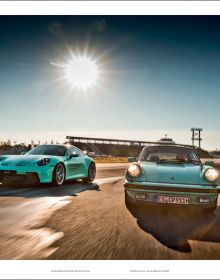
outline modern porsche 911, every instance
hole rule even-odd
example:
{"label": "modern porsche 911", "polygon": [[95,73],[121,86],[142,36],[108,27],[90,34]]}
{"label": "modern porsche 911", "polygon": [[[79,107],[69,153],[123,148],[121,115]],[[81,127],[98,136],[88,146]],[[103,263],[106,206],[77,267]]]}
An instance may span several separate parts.
{"label": "modern porsche 911", "polygon": [[135,158],[128,158],[128,162],[132,162],[126,170],[125,191],[125,202],[127,206],[138,204],[153,204],[157,205],[161,204],[166,205],[170,204],[191,206],[194,205],[202,208],[207,212],[211,212],[215,210],[217,205],[218,193],[220,192],[219,179],[219,173],[213,166],[213,162],[206,162],[203,166],[194,148],[185,146],[175,145],[157,145],[145,147],[140,154],[136,163]]}
{"label": "modern porsche 911", "polygon": [[60,186],[67,180],[81,179],[85,182],[91,182],[95,179],[96,173],[96,167],[93,159],[87,156],[79,149],[70,145],[49,145],[39,145],[23,155],[8,155],[0,156],[0,183],[21,183],[25,182],[38,183],[51,183]]}

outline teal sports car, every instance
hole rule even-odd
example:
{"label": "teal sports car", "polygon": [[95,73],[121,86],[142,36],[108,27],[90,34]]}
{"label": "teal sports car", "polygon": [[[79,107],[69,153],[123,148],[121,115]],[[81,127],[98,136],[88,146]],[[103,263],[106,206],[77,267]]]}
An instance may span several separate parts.
{"label": "teal sports car", "polygon": [[0,156],[0,183],[21,183],[25,182],[36,183],[53,183],[54,185],[61,186],[65,181],[69,180],[82,179],[86,183],[91,182],[95,179],[96,173],[96,168],[94,160],[86,155],[79,149],[68,144],[66,145],[54,145],[39,145],[23,155],[8,155]]}
{"label": "teal sports car", "polygon": [[126,170],[124,188],[125,186],[125,202],[127,206],[133,206],[137,204],[143,204],[167,205],[173,204],[178,205],[197,206],[202,208],[207,212],[211,212],[215,210],[217,206],[218,193],[220,192],[219,179],[219,173],[213,166],[213,162],[206,162],[203,166],[194,148],[177,145],[157,145],[145,147],[140,154],[136,163],[135,158],[128,158],[128,162],[132,162]]}

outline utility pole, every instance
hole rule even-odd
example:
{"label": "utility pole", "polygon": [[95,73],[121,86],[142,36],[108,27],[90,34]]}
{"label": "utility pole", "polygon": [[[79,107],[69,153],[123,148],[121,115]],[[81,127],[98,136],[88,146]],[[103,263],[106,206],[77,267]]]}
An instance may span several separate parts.
{"label": "utility pole", "polygon": [[192,143],[192,145],[195,146],[195,141],[198,141],[198,145],[200,149],[201,147],[201,142],[202,140],[201,135],[201,131],[204,129],[200,128],[191,128],[192,134],[192,139],[191,137]]}

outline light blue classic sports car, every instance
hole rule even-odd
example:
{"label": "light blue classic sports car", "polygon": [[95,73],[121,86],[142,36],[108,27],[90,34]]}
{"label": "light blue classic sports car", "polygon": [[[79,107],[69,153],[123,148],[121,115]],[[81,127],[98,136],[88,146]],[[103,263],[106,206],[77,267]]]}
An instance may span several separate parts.
{"label": "light blue classic sports car", "polygon": [[39,145],[25,154],[24,155],[0,156],[0,183],[12,183],[23,182],[38,183],[36,182],[45,183],[52,183],[59,186],[63,184],[67,180],[81,179],[85,182],[91,182],[95,179],[96,173],[96,168],[94,160],[86,155],[79,149],[70,145]]}
{"label": "light blue classic sports car", "polygon": [[140,154],[136,163],[135,158],[128,158],[131,163],[126,172],[125,189],[125,201],[127,206],[143,203],[154,204],[164,204],[193,205],[198,206],[204,209],[208,212],[214,211],[217,205],[218,193],[220,192],[219,179],[219,172],[212,166],[214,162],[207,162],[203,165],[193,148],[179,145],[157,145],[145,147]]}

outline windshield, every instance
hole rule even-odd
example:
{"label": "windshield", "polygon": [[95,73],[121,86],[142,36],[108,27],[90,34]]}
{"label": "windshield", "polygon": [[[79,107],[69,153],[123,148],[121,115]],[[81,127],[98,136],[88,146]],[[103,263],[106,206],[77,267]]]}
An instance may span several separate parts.
{"label": "windshield", "polygon": [[27,153],[29,155],[44,155],[61,156],[65,156],[67,148],[65,146],[51,145],[41,145],[36,147]]}
{"label": "windshield", "polygon": [[196,154],[192,149],[184,147],[166,146],[150,146],[143,149],[138,158],[138,161],[144,161],[165,162],[194,162],[199,163],[200,161]]}

